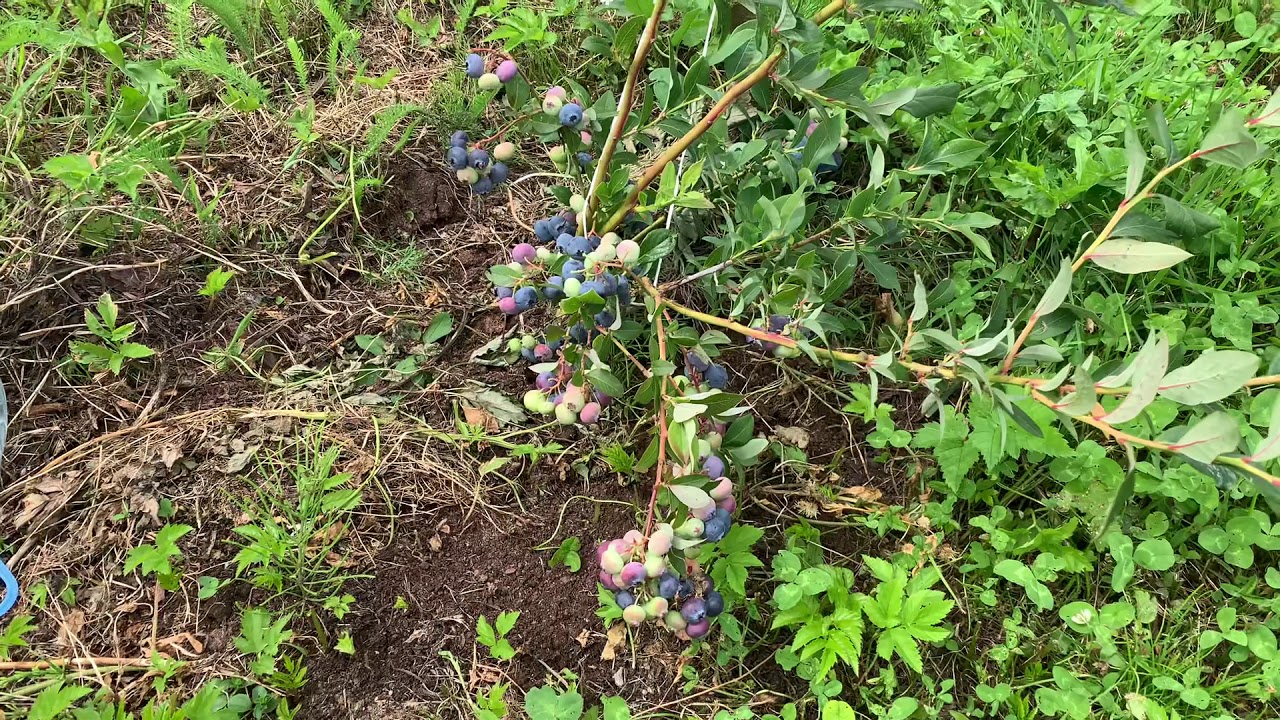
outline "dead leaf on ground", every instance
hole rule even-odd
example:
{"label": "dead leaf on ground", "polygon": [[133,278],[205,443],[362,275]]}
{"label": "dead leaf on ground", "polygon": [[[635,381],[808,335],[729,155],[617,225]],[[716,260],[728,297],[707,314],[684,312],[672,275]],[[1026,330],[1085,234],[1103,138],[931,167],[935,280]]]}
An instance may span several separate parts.
{"label": "dead leaf on ground", "polygon": [[243,450],[233,453],[228,459],[225,471],[228,474],[236,474],[243,470],[249,463],[260,447],[258,444],[252,444],[244,447]]}
{"label": "dead leaf on ground", "polygon": [[466,389],[456,391],[456,395],[489,412],[501,423],[510,425],[524,423],[527,418],[523,409],[502,393],[492,389],[474,384]]}
{"label": "dead leaf on ground", "polygon": [[13,519],[14,528],[18,529],[44,513],[52,514],[64,506],[70,499],[72,494],[78,490],[78,483],[73,483],[70,475],[46,478],[37,484],[22,500],[22,509]]}
{"label": "dead leaf on ground", "polygon": [[483,428],[486,432],[493,433],[499,431],[499,423],[497,418],[482,408],[472,406],[464,402],[462,405],[464,420],[468,425],[475,426]]}
{"label": "dead leaf on ground", "polygon": [[583,629],[575,639],[584,649],[590,642],[592,634],[589,630]]}
{"label": "dead leaf on ground", "polygon": [[807,430],[799,427],[791,426],[786,427],[781,427],[776,429],[774,435],[780,441],[803,450],[807,447],[810,441],[810,436]]}
{"label": "dead leaf on ground", "polygon": [[626,626],[622,623],[615,623],[607,632],[605,645],[601,655],[601,660],[606,661],[613,661],[617,656],[617,651],[625,645],[626,637]]}
{"label": "dead leaf on ground", "polygon": [[83,611],[76,609],[67,614],[60,624],[57,639],[58,646],[69,648],[73,646],[86,622],[86,617]]}
{"label": "dead leaf on ground", "polygon": [[172,468],[175,462],[183,457],[182,449],[176,445],[172,444],[168,444],[161,449],[160,455],[160,459],[166,468]]}
{"label": "dead leaf on ground", "polygon": [[[184,632],[161,639],[157,640],[157,646],[164,647],[169,647],[181,654],[189,656],[194,656],[203,653],[204,647],[204,643],[189,632]],[[189,651],[184,645],[190,645]]]}
{"label": "dead leaf on ground", "polygon": [[882,498],[883,494],[881,490],[868,486],[859,485],[844,488],[840,490],[840,495],[853,501],[871,504],[877,502]]}

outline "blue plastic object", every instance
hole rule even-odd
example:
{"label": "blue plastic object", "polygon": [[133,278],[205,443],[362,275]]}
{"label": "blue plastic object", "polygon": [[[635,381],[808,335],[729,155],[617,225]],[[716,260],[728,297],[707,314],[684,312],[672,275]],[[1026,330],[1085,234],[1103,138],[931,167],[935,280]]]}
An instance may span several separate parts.
{"label": "blue plastic object", "polygon": [[[0,582],[4,587],[4,595],[0,603],[0,618],[8,613],[17,603],[19,596],[19,587],[15,577],[2,558],[0,558]],[[7,397],[2,383],[0,383],[0,457],[1,459],[7,437],[8,415]]]}

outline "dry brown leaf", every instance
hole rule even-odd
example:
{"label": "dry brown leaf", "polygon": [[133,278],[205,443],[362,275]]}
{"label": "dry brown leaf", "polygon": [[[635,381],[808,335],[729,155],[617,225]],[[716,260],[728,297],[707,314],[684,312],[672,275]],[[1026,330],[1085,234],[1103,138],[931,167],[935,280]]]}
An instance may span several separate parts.
{"label": "dry brown leaf", "polygon": [[182,449],[177,446],[172,444],[168,444],[161,449],[160,455],[160,459],[166,468],[172,468],[175,462],[183,457]]}
{"label": "dry brown leaf", "polygon": [[49,501],[49,497],[39,493],[30,493],[24,496],[22,503],[22,510],[14,517],[13,522],[15,529],[19,529],[37,517]]}
{"label": "dry brown leaf", "polygon": [[69,648],[73,646],[85,624],[86,618],[84,611],[77,609],[67,614],[60,625],[57,637],[57,642],[59,646],[65,647]]}
{"label": "dry brown leaf", "polygon": [[810,441],[810,436],[807,430],[803,428],[792,426],[777,428],[774,434],[777,439],[782,442],[793,446],[803,450],[807,447]]}
{"label": "dry brown leaf", "polygon": [[606,636],[606,642],[601,655],[601,660],[608,661],[614,660],[617,656],[617,651],[625,645],[626,637],[626,626],[622,623],[615,623],[609,630]]}
{"label": "dry brown leaf", "polygon": [[591,632],[587,629],[583,629],[576,638],[576,640],[584,649],[589,644],[592,636]]}
{"label": "dry brown leaf", "polygon": [[483,427],[487,432],[496,433],[499,429],[499,422],[497,418],[485,409],[476,407],[463,403],[462,406],[464,417],[464,421],[469,425]]}
{"label": "dry brown leaf", "polygon": [[872,487],[859,485],[843,488],[839,494],[855,501],[869,504],[878,502],[883,496],[882,491]]}
{"label": "dry brown leaf", "polygon": [[433,552],[440,552],[442,548],[442,541],[440,535],[436,534],[431,537],[428,541],[428,547]]}

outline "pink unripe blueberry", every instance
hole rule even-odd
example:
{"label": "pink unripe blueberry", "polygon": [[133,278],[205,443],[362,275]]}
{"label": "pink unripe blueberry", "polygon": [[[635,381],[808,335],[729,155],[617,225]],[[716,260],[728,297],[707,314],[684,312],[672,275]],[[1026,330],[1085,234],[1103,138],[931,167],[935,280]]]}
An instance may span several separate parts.
{"label": "pink unripe blueberry", "polygon": [[497,305],[500,311],[508,315],[516,315],[519,311],[514,297],[506,297],[498,300]]}
{"label": "pink unripe blueberry", "polygon": [[693,639],[701,638],[707,635],[710,627],[710,623],[708,619],[704,618],[694,623],[688,623],[684,630],[687,635]]}
{"label": "pink unripe blueberry", "polygon": [[718,507],[731,514],[737,511],[737,503],[735,497],[731,495],[718,502]]}
{"label": "pink unripe blueberry", "polygon": [[601,569],[610,574],[618,574],[624,569],[625,563],[624,559],[621,554],[612,549],[607,549],[601,558]]}
{"label": "pink unripe blueberry", "polygon": [[630,545],[623,539],[615,539],[609,542],[609,548],[617,552],[621,555],[625,555],[630,552]]}
{"label": "pink unripe blueberry", "polygon": [[604,554],[609,548],[609,541],[604,541],[599,544],[596,549],[596,554],[598,563],[603,558]]}
{"label": "pink unripe blueberry", "polygon": [[717,485],[709,491],[710,497],[715,500],[722,500],[732,495],[734,487],[732,481],[726,477],[720,477],[717,481]]}
{"label": "pink unripe blueberry", "polygon": [[628,265],[632,264],[639,259],[640,247],[635,241],[628,239],[617,243],[615,252],[618,260]]}
{"label": "pink unripe blueberry", "polygon": [[548,97],[558,97],[563,100],[567,97],[567,92],[563,87],[557,86],[552,86],[547,90],[546,95]]}
{"label": "pink unripe blueberry", "polygon": [[623,537],[623,541],[634,547],[641,545],[644,541],[644,537],[640,530],[633,529],[626,532]]}
{"label": "pink unripe blueberry", "polygon": [[622,613],[622,619],[628,624],[634,627],[638,626],[646,620],[647,614],[644,608],[638,605],[631,605],[624,609]]}
{"label": "pink unripe blueberry", "polygon": [[655,531],[648,541],[648,552],[658,555],[665,555],[671,550],[674,533],[668,526],[668,532]]}
{"label": "pink unripe blueberry", "polygon": [[711,502],[704,506],[696,508],[691,508],[691,512],[695,518],[705,521],[711,518],[714,514],[716,507],[714,502]]}
{"label": "pink unripe blueberry", "polygon": [[579,414],[579,419],[583,424],[590,425],[595,424],[599,419],[601,412],[601,408],[599,404],[595,402],[590,402],[583,406]]}
{"label": "pink unripe blueberry", "polygon": [[526,265],[532,263],[536,257],[536,248],[532,245],[528,243],[519,243],[512,248],[511,256],[514,261]]}
{"label": "pink unripe blueberry", "polygon": [[591,145],[593,137],[590,132],[584,130],[579,133],[581,140],[584,144]]}
{"label": "pink unripe blueberry", "polygon": [[605,588],[611,591],[617,591],[623,589],[617,585],[614,580],[614,576],[607,572],[601,571],[599,574],[599,581]]}
{"label": "pink unripe blueberry", "polygon": [[647,576],[647,572],[645,564],[633,561],[625,565],[620,574],[624,586],[630,587],[644,581]]}
{"label": "pink unripe blueberry", "polygon": [[516,150],[516,146],[510,142],[503,142],[494,147],[492,152],[493,158],[499,161],[507,161],[514,157]]}
{"label": "pink unripe blueberry", "polygon": [[645,603],[644,607],[647,617],[655,619],[662,618],[667,612],[669,608],[669,603],[665,598],[659,597],[654,597]]}
{"label": "pink unripe blueberry", "polygon": [[811,121],[808,125],[806,131],[806,137],[811,136],[816,130],[819,124],[815,121]]}
{"label": "pink unripe blueberry", "polygon": [[511,81],[518,74],[518,67],[515,61],[508,59],[499,64],[495,71],[495,73],[501,83],[506,83]]}

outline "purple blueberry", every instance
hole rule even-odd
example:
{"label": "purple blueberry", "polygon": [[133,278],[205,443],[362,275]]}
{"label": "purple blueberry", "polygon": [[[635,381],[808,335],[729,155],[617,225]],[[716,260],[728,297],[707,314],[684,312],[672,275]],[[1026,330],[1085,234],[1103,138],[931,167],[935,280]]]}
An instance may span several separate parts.
{"label": "purple blueberry", "polygon": [[511,255],[513,261],[526,265],[530,264],[536,259],[536,249],[531,245],[527,243],[518,243],[512,248]]}
{"label": "purple blueberry", "polygon": [[556,376],[551,372],[543,372],[538,375],[535,381],[535,386],[540,390],[549,390],[556,386]]}
{"label": "purple blueberry", "polygon": [[505,314],[510,315],[517,315],[520,311],[514,298],[515,297],[506,297],[498,299],[497,304],[498,308]]}
{"label": "purple blueberry", "polygon": [[695,352],[691,352],[686,355],[686,366],[693,371],[700,373],[704,373],[710,366],[710,362],[699,353]]}
{"label": "purple blueberry", "polygon": [[499,64],[495,71],[500,81],[504,84],[511,81],[518,74],[518,67],[515,61],[511,60],[506,60]]}
{"label": "purple blueberry", "polygon": [[717,479],[725,476],[726,467],[722,459],[714,455],[708,455],[703,461],[702,468],[705,474],[712,479]]}
{"label": "purple blueberry", "polygon": [[485,64],[483,59],[479,54],[471,53],[466,58],[466,74],[469,78],[476,79],[484,74],[484,68]]}
{"label": "purple blueberry", "polygon": [[622,590],[615,583],[612,576],[608,572],[601,571],[598,577],[601,584],[608,590],[613,591],[617,591]]}
{"label": "purple blueberry", "polygon": [[506,180],[509,175],[509,168],[504,162],[495,162],[490,169],[489,179],[496,184],[500,184]]}
{"label": "purple blueberry", "polygon": [[706,615],[709,617],[715,617],[722,613],[724,609],[724,600],[721,594],[715,591],[708,591],[705,596],[705,603]]}
{"label": "purple blueberry", "polygon": [[681,614],[688,623],[695,623],[705,618],[707,613],[706,603],[702,598],[694,597],[690,597],[683,602],[681,608]]}
{"label": "purple blueberry", "polygon": [[707,635],[710,628],[710,621],[704,618],[703,620],[696,622],[690,622],[685,628],[685,633],[692,639],[698,639]]}
{"label": "purple blueberry", "polygon": [[465,169],[468,163],[468,155],[466,149],[460,146],[451,146],[447,154],[447,159],[452,169],[457,170]]}
{"label": "purple blueberry", "polygon": [[568,103],[561,108],[559,114],[559,120],[562,126],[570,127],[578,125],[583,119],[583,107],[577,103]]}
{"label": "purple blueberry", "polygon": [[469,135],[464,131],[459,130],[452,133],[450,140],[451,147],[460,147],[465,148],[469,141]]}
{"label": "purple blueberry", "polygon": [[647,571],[643,563],[633,561],[625,565],[620,575],[625,586],[634,587],[644,582],[647,577]]}

